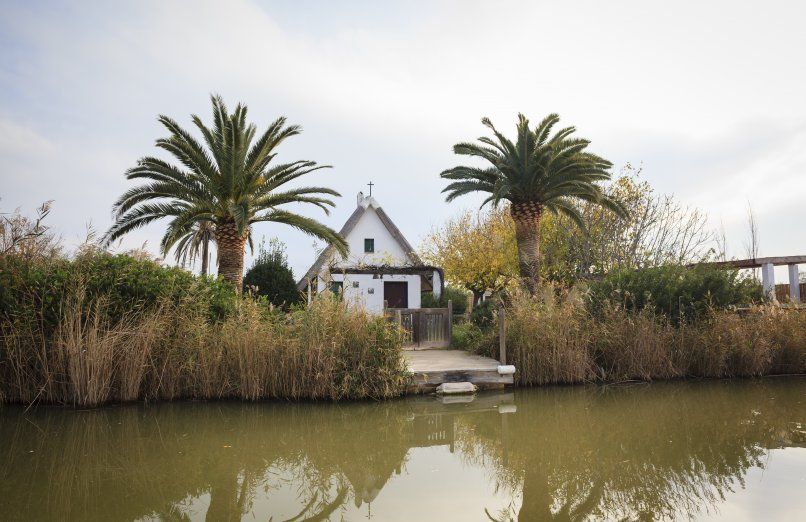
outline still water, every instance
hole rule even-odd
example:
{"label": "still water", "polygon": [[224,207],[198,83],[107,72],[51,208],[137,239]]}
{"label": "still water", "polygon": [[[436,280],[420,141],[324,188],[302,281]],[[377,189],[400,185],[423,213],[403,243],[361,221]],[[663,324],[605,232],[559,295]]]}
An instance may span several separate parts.
{"label": "still water", "polygon": [[0,520],[207,520],[310,521],[318,520],[439,521],[642,519],[806,520],[806,378],[772,378],[761,380],[662,383],[611,387],[564,387],[481,394],[471,402],[421,397],[383,403],[315,404],[212,402],[119,406],[87,411],[41,408],[26,412],[18,407],[0,407]]}

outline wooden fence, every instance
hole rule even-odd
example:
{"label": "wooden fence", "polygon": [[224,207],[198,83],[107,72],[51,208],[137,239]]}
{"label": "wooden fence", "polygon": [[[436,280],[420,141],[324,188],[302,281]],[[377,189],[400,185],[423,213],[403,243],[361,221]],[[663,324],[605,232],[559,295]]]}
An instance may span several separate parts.
{"label": "wooden fence", "polygon": [[[784,303],[789,302],[790,300],[789,284],[776,284],[775,287],[776,298],[779,302]],[[806,302],[806,282],[802,282],[804,283],[799,283],[801,302]]]}
{"label": "wooden fence", "polygon": [[392,309],[386,309],[386,315],[406,331],[407,338],[404,342],[404,347],[412,349],[435,348],[444,348],[450,346],[452,333],[453,318],[452,304],[449,300],[447,308]]}

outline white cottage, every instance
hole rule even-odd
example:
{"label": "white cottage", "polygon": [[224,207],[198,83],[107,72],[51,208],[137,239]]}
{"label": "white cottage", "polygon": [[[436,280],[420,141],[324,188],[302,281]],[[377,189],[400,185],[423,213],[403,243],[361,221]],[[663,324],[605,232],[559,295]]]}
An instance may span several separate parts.
{"label": "white cottage", "polygon": [[319,256],[298,284],[299,290],[307,293],[310,299],[314,294],[328,290],[341,294],[345,300],[362,306],[371,313],[382,313],[385,305],[389,308],[420,308],[422,292],[429,292],[438,298],[443,290],[443,273],[440,268],[424,265],[409,243],[373,197],[359,192],[356,209],[339,232],[348,242],[350,252],[346,259],[342,258],[332,246],[328,246]]}

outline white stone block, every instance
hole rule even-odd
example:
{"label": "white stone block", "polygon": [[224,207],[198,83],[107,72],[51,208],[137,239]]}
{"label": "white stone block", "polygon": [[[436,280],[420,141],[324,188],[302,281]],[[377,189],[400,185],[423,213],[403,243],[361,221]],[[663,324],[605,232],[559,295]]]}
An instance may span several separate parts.
{"label": "white stone block", "polygon": [[516,367],[513,365],[499,365],[497,368],[499,375],[513,375],[516,371]]}
{"label": "white stone block", "polygon": [[442,404],[465,404],[474,402],[476,396],[472,394],[464,394],[462,395],[446,395],[442,396],[437,399]]}
{"label": "white stone block", "polygon": [[469,382],[457,382],[453,383],[444,383],[438,386],[436,390],[436,394],[471,394],[476,392],[477,388],[475,385]]}

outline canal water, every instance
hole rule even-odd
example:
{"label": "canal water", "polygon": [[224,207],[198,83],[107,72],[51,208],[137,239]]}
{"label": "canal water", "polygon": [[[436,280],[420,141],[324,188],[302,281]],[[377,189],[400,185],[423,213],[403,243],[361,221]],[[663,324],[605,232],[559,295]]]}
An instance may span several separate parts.
{"label": "canal water", "polygon": [[595,387],[560,387],[480,394],[474,399],[411,398],[381,403],[303,404],[282,403],[192,402],[117,406],[85,411],[51,408],[0,407],[0,520],[216,520],[299,521],[329,520],[434,521],[656,519],[737,520],[806,520],[806,378],[769,378],[760,380],[681,382]]}

